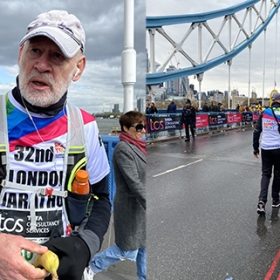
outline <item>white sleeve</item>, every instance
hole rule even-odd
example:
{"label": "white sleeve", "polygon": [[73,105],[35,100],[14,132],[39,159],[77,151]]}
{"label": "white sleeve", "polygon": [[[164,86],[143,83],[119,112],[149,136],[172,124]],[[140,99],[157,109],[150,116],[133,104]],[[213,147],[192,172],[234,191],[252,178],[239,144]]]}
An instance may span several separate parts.
{"label": "white sleeve", "polygon": [[89,173],[89,177],[90,184],[94,184],[102,180],[110,171],[110,167],[108,161],[108,159],[104,145],[100,136],[99,137],[99,132],[98,127],[96,121],[92,121],[85,125],[85,133],[86,151],[88,158],[87,166],[87,170]]}

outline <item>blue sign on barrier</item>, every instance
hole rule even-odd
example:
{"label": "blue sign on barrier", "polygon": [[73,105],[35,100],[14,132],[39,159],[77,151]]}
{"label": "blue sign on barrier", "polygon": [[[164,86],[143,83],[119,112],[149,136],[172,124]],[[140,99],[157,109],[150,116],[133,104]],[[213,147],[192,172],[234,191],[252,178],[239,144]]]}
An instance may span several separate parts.
{"label": "blue sign on barrier", "polygon": [[119,141],[119,137],[117,136],[102,135],[102,140],[104,144],[105,149],[108,157],[108,159],[110,166],[110,172],[108,176],[108,182],[107,182],[109,190],[110,197],[110,201],[113,202],[114,197],[116,188],[115,184],[114,173],[113,165],[112,161],[113,157],[113,152],[115,147]]}
{"label": "blue sign on barrier", "polygon": [[253,120],[253,113],[251,112],[242,112],[242,121],[245,122],[252,122]]}
{"label": "blue sign on barrier", "polygon": [[168,113],[166,114],[154,114],[146,115],[147,128],[147,132],[150,133],[163,131],[167,131],[176,130],[180,129],[180,118],[181,114],[172,113]]}
{"label": "blue sign on barrier", "polygon": [[222,125],[226,124],[226,114],[222,112],[210,112],[208,115],[209,126],[215,126]]}

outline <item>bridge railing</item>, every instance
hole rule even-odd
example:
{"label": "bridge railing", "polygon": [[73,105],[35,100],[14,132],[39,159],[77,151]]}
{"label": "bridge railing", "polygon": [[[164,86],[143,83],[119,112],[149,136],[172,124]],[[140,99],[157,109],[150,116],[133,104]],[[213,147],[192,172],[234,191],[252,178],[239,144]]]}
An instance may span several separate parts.
{"label": "bridge railing", "polygon": [[[205,134],[210,134],[226,130],[239,128],[252,127],[259,117],[259,112],[246,112],[226,111],[221,112],[198,112],[196,115],[196,135]],[[157,114],[152,114],[146,115],[147,131],[146,138],[148,142],[152,142],[157,139],[161,139],[173,137],[181,137],[185,136],[185,130],[180,121],[181,117],[181,113],[161,113]]]}

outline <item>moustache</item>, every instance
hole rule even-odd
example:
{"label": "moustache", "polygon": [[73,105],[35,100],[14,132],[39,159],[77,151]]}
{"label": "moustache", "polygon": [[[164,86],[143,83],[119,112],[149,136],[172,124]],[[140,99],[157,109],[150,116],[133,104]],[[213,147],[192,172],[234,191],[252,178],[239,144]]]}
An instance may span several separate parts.
{"label": "moustache", "polygon": [[48,86],[53,87],[54,83],[55,83],[53,78],[51,74],[45,73],[36,73],[32,72],[28,74],[26,78],[27,80],[36,81],[47,84]]}

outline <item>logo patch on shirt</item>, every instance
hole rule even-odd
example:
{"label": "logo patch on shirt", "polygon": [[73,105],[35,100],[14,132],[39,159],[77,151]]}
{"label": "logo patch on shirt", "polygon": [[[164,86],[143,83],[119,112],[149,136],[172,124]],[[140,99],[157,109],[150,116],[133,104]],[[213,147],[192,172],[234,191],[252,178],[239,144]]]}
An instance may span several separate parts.
{"label": "logo patch on shirt", "polygon": [[64,153],[65,152],[65,148],[61,143],[57,142],[56,141],[54,145],[55,147],[55,152],[58,153]]}

